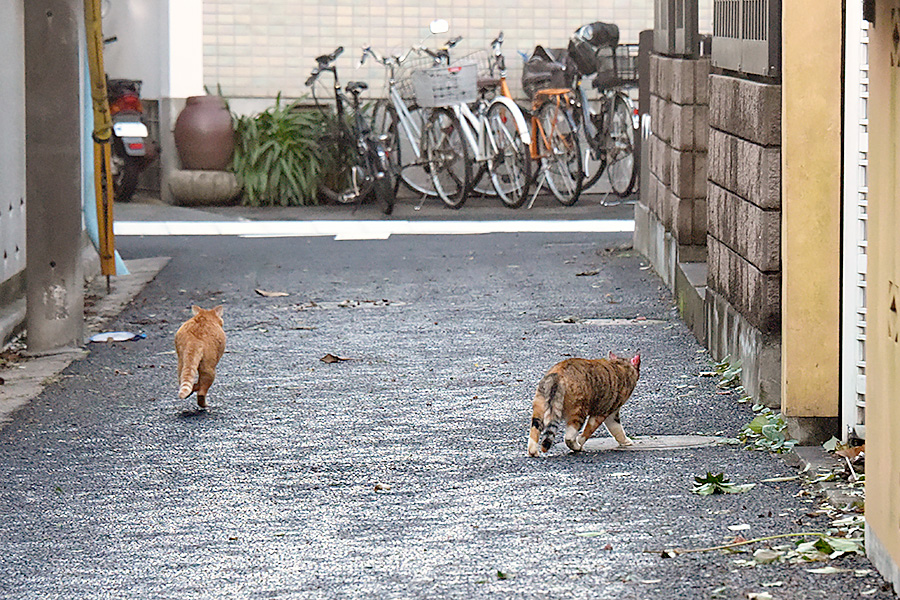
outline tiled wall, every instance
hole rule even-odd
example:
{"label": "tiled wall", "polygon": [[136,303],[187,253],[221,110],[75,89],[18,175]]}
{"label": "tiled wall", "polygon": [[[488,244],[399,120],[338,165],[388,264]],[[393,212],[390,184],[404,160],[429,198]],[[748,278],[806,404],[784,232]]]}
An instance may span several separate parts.
{"label": "tiled wall", "polygon": [[[279,92],[292,99],[307,92],[304,82],[314,64],[314,58],[343,44],[345,52],[337,64],[343,80],[358,79],[368,81],[377,95],[384,77],[383,69],[376,65],[355,69],[362,45],[370,45],[382,52],[402,50],[419,41],[428,31],[429,21],[440,17],[450,22],[450,31],[431,40],[431,46],[457,35],[465,36],[457,51],[458,56],[486,47],[501,29],[505,37],[504,49],[511,78],[518,88],[522,61],[518,52],[529,53],[536,44],[564,47],[573,31],[581,25],[600,20],[619,24],[621,43],[637,43],[639,32],[653,27],[653,0],[558,0],[551,2],[544,0],[439,0],[428,2],[414,0],[204,0],[204,83],[213,91],[220,85],[225,95],[231,97],[273,97]],[[701,12],[701,31],[708,30],[708,9]]]}

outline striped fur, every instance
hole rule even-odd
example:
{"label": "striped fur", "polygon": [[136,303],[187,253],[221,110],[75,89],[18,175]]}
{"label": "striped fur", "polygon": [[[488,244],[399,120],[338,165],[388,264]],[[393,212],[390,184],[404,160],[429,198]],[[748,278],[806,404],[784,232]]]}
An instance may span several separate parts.
{"label": "striped fur", "polygon": [[206,407],[206,395],[215,378],[216,367],[224,352],[226,341],[226,337],[223,327],[223,307],[219,305],[212,309],[203,309],[197,306],[192,307],[193,317],[180,326],[175,335],[175,345],[178,361],[179,399],[184,399],[197,391],[197,402],[200,407]]}
{"label": "striped fur", "polygon": [[533,414],[528,446],[528,454],[535,457],[552,446],[561,423],[566,423],[565,440],[568,447],[574,451],[579,451],[601,423],[605,424],[608,430],[621,445],[632,444],[623,431],[619,418],[619,410],[631,395],[639,377],[640,354],[630,359],[621,358],[610,352],[607,359],[568,359],[554,365],[538,384],[533,403]]}

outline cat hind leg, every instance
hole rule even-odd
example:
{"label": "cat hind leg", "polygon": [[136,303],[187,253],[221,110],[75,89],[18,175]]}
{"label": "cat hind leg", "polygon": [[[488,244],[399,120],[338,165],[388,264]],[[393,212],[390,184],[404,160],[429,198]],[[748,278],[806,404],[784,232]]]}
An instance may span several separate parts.
{"label": "cat hind leg", "polygon": [[197,402],[199,407],[203,408],[207,407],[206,398],[208,391],[214,380],[214,373],[209,373],[205,372],[199,374],[198,380],[195,389],[197,393]]}
{"label": "cat hind leg", "polygon": [[574,438],[573,445],[569,445],[573,450],[580,451],[583,447],[585,443],[593,434],[603,421],[604,417],[592,416],[587,421],[583,431]]}
{"label": "cat hind leg", "polygon": [[552,414],[551,405],[544,395],[539,392],[535,395],[533,406],[533,412],[530,433],[528,443],[528,454],[531,456],[537,456],[542,452],[546,452],[552,445],[556,432],[556,424]]}
{"label": "cat hind leg", "polygon": [[581,450],[583,446],[583,440],[579,441],[582,437],[579,433],[581,430],[584,423],[584,419],[580,417],[573,417],[568,421],[564,436],[564,440],[567,446],[573,451],[577,452]]}
{"label": "cat hind leg", "polygon": [[626,435],[619,416],[619,411],[617,411],[604,420],[604,424],[609,432],[616,440],[620,446],[629,446],[633,444],[633,441]]}

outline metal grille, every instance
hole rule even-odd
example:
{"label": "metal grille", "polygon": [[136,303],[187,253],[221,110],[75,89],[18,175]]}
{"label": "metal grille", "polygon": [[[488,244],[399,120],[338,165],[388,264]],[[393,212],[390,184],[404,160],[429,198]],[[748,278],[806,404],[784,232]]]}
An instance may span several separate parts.
{"label": "metal grille", "polygon": [[851,437],[865,439],[866,369],[867,305],[867,241],[868,195],[867,180],[868,148],[868,25],[862,19],[862,0],[848,0],[847,5],[845,95],[845,162],[843,259],[841,368],[842,428],[844,441]]}
{"label": "metal grille", "polygon": [[781,0],[713,0],[713,39],[711,60],[714,66],[743,73],[774,77],[781,76]]}
{"label": "metal grille", "polygon": [[654,51],[660,54],[695,57],[698,53],[699,47],[698,17],[699,13],[698,0],[654,0]]}

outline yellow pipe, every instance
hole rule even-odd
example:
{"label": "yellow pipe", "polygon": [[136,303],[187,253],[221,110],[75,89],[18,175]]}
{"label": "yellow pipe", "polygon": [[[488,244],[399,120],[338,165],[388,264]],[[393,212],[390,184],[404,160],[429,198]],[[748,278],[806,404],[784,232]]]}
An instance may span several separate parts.
{"label": "yellow pipe", "polygon": [[94,143],[95,188],[97,209],[101,274],[108,276],[116,274],[115,259],[115,244],[113,232],[113,184],[110,163],[110,141],[112,130],[112,122],[109,107],[103,59],[103,39],[100,0],[85,0],[84,4],[87,39],[88,62],[91,82],[91,91],[94,120],[93,139]]}

